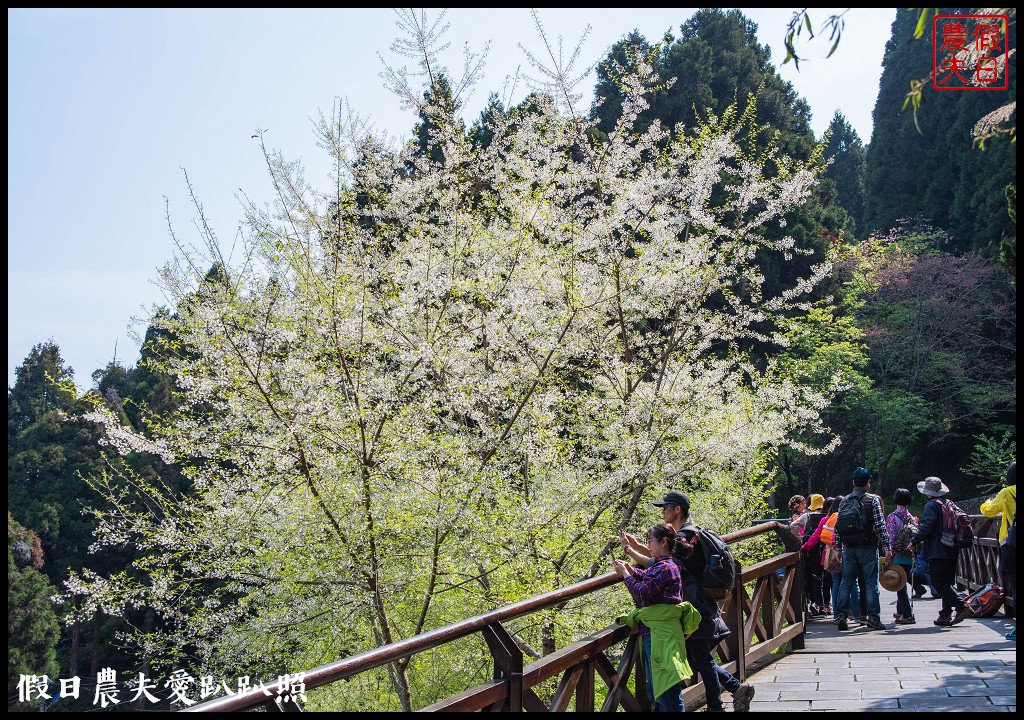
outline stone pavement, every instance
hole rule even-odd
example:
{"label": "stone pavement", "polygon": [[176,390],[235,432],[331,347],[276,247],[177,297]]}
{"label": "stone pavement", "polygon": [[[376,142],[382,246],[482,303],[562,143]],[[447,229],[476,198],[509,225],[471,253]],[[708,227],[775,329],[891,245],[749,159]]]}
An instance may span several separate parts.
{"label": "stone pavement", "polygon": [[781,657],[747,679],[756,689],[750,712],[805,711],[852,711],[911,712],[915,711],[1016,712],[1016,644],[1002,637],[1015,623],[1000,612],[995,618],[969,619],[949,629],[932,625],[940,601],[915,601],[916,625],[894,625],[895,594],[882,590],[882,618],[888,629],[874,632],[851,622],[851,630],[842,633],[829,619],[808,621],[805,649]]}

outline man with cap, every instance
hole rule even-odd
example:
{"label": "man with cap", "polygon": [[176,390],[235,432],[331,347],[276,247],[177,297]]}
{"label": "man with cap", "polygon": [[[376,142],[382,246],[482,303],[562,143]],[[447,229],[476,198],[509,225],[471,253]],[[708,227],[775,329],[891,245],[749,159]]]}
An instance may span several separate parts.
{"label": "man with cap", "polygon": [[[853,490],[841,504],[833,541],[842,559],[842,581],[835,601],[837,605],[837,625],[840,630],[847,631],[852,589],[859,579],[863,581],[863,592],[865,596],[867,613],[865,625],[869,630],[884,630],[885,626],[880,619],[879,546],[885,551],[885,564],[889,564],[892,558],[891,543],[887,530],[880,498],[870,492],[871,472],[863,466],[854,470],[852,481]],[[842,529],[844,510],[852,503],[858,503],[866,525],[858,533]]]}
{"label": "man with cap", "polygon": [[941,500],[950,490],[938,477],[930,476],[917,484],[918,491],[929,498],[924,505],[918,531],[913,537],[912,542],[915,548],[921,545],[925,559],[928,561],[931,581],[942,599],[942,608],[937,618],[933,621],[935,625],[946,627],[956,625],[971,616],[972,612],[959,596],[954,588],[956,568],[959,550],[942,545],[942,513]]}
{"label": "man with cap", "polygon": [[[721,617],[716,601],[704,598],[700,605],[711,610],[702,614],[701,623],[685,642],[687,658],[693,670],[699,673],[704,684],[708,712],[725,712],[720,696],[723,688],[732,693],[734,712],[749,712],[750,703],[755,691],[753,685],[742,683],[734,676],[716,663],[711,649],[730,632]],[[661,500],[651,503],[661,509],[663,521],[673,527],[681,539],[694,548],[692,555],[684,560],[679,560],[682,569],[693,578],[701,578],[707,562],[701,543],[693,543],[697,527],[689,522],[690,501],[686,492],[670,491]],[[638,564],[645,568],[650,561],[646,548],[630,533],[620,532],[620,548]],[[699,588],[694,582],[693,586],[699,594]],[[684,580],[684,590],[688,586]],[[684,596],[685,600],[695,600]]]}

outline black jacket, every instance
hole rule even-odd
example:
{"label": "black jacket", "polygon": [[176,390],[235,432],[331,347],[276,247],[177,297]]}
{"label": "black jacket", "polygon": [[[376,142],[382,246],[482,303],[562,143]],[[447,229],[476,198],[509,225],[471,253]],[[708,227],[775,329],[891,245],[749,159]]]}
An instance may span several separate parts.
{"label": "black jacket", "polygon": [[923,553],[926,560],[939,559],[957,559],[959,551],[941,544],[942,528],[942,508],[936,500],[941,498],[932,498],[926,502],[923,509],[918,532],[914,537],[912,541],[914,545],[922,544]]}

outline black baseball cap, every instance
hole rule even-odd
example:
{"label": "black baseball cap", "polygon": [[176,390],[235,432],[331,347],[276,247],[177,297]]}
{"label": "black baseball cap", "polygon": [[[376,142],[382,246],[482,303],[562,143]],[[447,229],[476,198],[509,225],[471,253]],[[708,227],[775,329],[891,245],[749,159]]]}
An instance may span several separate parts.
{"label": "black baseball cap", "polygon": [[690,502],[686,493],[677,491],[671,491],[666,494],[662,500],[653,502],[653,506],[661,507],[667,505],[675,505],[681,507],[687,515],[690,507]]}

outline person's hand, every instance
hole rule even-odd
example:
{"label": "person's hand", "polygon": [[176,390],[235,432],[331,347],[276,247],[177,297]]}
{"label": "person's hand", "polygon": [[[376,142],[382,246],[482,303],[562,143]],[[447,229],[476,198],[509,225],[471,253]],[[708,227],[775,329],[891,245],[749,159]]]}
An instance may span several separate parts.
{"label": "person's hand", "polygon": [[635,536],[630,533],[624,531],[620,531],[619,536],[621,549],[625,551],[631,548],[635,550],[639,547],[639,543]]}
{"label": "person's hand", "polygon": [[615,559],[613,561],[615,572],[624,579],[632,575],[632,567],[626,561]]}
{"label": "person's hand", "polygon": [[885,555],[885,559],[884,563],[886,566],[890,565],[893,557],[893,554],[891,550],[890,551],[886,551]]}
{"label": "person's hand", "polygon": [[618,559],[613,559],[613,568],[615,573],[619,576],[624,578],[623,574],[624,570],[622,566],[624,562]]}

